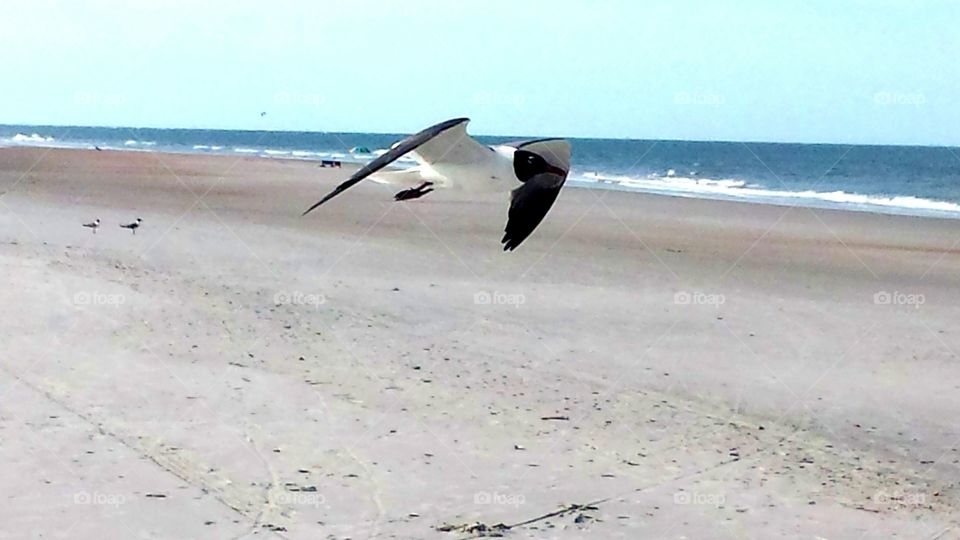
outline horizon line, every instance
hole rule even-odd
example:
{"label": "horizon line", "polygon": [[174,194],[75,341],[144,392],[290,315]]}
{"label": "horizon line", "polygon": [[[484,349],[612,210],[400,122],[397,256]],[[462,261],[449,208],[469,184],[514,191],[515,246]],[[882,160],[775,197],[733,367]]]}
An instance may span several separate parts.
{"label": "horizon line", "polygon": [[[734,144],[764,144],[787,145],[836,146],[893,147],[932,148],[960,148],[960,144],[926,144],[904,143],[854,142],[820,142],[772,140],[693,139],[627,137],[570,136],[562,135],[557,137],[575,140],[599,140],[622,141],[657,142],[725,143]],[[324,134],[362,134],[403,136],[409,133],[378,131],[325,131],[278,129],[229,128],[215,127],[179,127],[133,126],[85,125],[63,124],[12,124],[0,122],[0,127],[57,128],[63,129],[84,128],[131,130],[143,129],[160,130],[217,131],[240,132],[299,133]],[[479,137],[516,138],[540,138],[540,135],[496,134],[474,133],[470,136]]]}

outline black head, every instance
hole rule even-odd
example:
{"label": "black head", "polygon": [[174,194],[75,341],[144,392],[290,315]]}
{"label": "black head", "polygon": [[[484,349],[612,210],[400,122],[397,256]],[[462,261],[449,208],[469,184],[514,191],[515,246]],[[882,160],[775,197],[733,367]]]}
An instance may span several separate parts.
{"label": "black head", "polygon": [[515,175],[521,182],[525,182],[537,175],[544,174],[554,174],[565,177],[568,172],[548,163],[541,155],[525,150],[517,150],[514,154],[513,162]]}

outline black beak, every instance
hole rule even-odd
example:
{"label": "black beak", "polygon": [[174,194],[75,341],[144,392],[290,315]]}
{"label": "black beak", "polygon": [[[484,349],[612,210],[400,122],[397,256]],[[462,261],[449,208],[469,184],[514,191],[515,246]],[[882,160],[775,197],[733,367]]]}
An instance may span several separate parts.
{"label": "black beak", "polygon": [[546,172],[560,176],[566,178],[568,171],[552,165],[548,163],[546,167]]}

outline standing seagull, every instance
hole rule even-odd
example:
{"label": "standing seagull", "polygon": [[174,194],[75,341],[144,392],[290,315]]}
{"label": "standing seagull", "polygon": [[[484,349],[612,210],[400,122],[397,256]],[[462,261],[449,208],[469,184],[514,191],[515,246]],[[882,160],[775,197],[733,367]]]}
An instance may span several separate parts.
{"label": "standing seagull", "polygon": [[92,222],[88,223],[85,223],[81,226],[92,229],[92,233],[96,234],[97,230],[100,226],[100,222],[99,217]]}
{"label": "standing seagull", "polygon": [[142,220],[141,218],[137,218],[134,222],[126,224],[121,224],[120,227],[130,229],[135,236],[136,230],[140,227]]}
{"label": "standing seagull", "polygon": [[[478,142],[465,133],[469,118],[457,118],[437,124],[395,143],[390,150],[367,164],[306,211],[304,215],[369,176],[373,181],[407,187],[394,196],[397,201],[420,198],[438,188],[475,193],[512,191],[511,200],[505,232],[501,242],[505,251],[513,250],[528,237],[543,219],[556,199],[567,177],[570,166],[571,148],[568,141],[561,139],[538,139],[489,147]],[[420,165],[405,170],[377,172],[407,153],[411,153]]]}

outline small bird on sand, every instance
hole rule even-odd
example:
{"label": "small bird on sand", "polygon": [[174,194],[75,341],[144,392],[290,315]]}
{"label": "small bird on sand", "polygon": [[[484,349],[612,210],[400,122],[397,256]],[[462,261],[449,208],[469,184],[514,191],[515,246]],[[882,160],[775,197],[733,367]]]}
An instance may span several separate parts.
{"label": "small bird on sand", "polygon": [[88,223],[85,223],[81,226],[88,228],[90,228],[95,235],[97,231],[97,230],[100,226],[100,222],[99,218],[98,218],[93,221]]}
{"label": "small bird on sand", "polygon": [[132,230],[132,234],[136,234],[136,230],[141,226],[142,220],[141,218],[137,218],[134,222],[126,224],[121,224],[120,227]]}
{"label": "small bird on sand", "polygon": [[[360,169],[304,213],[308,213],[327,201],[368,177],[377,182],[407,187],[395,195],[396,202],[417,199],[438,189],[458,190],[471,193],[512,192],[504,235],[501,241],[504,251],[512,251],[530,235],[549,211],[564,184],[570,169],[571,147],[568,141],[555,138],[530,140],[504,144],[491,147],[477,142],[466,133],[467,118],[457,118],[431,126],[394,144],[389,150]],[[379,172],[385,167],[408,153],[419,162],[418,166],[403,170]]]}

